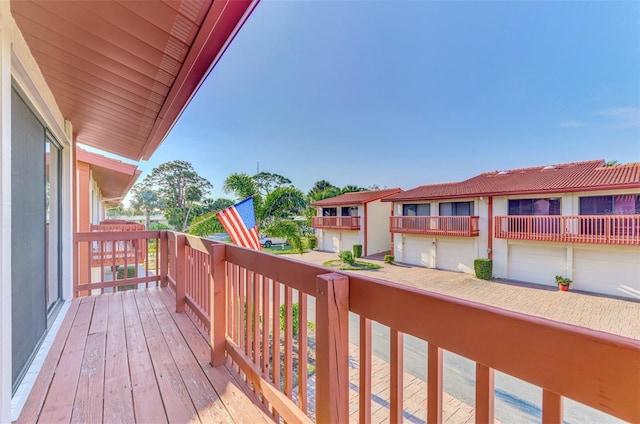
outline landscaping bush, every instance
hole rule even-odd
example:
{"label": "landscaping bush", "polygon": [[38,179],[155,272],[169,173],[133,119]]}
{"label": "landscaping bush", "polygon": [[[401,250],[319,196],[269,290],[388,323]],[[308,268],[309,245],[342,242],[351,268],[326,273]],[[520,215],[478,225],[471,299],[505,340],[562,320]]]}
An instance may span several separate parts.
{"label": "landscaping bush", "polygon": [[353,255],[355,258],[359,258],[362,257],[363,250],[363,246],[360,244],[356,244],[354,245],[353,246]]}
{"label": "landscaping bush", "polygon": [[339,257],[343,262],[347,264],[352,265],[356,262],[351,251],[340,251],[339,253]]}
{"label": "landscaping bush", "polygon": [[492,260],[484,258],[474,259],[474,268],[476,277],[481,279],[488,280],[492,277]]}
{"label": "landscaping bush", "polygon": [[[137,267],[135,265],[127,266],[127,274],[126,278],[128,279],[137,277],[136,272]],[[123,266],[118,266],[116,274],[116,280],[121,280],[125,279],[124,272],[125,270]],[[136,289],[136,284],[131,284],[126,286],[117,286],[116,291],[120,291]]]}
{"label": "landscaping bush", "polygon": [[384,262],[388,264],[393,264],[395,259],[396,258],[392,255],[385,255],[384,258]]}
{"label": "landscaping bush", "polygon": [[317,245],[317,238],[314,236],[310,236],[308,237],[308,241],[309,249],[311,250],[315,249]]}
{"label": "landscaping bush", "polygon": [[[295,302],[292,306],[292,333],[294,337],[297,337],[299,330],[299,304]],[[285,306],[283,303],[280,307],[280,327],[281,331],[285,332],[285,316],[286,318]]]}

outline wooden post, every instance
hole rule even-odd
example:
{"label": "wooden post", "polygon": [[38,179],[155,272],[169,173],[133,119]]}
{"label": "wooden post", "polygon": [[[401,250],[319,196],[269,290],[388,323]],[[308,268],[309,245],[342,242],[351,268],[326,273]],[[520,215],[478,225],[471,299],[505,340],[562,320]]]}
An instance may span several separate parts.
{"label": "wooden post", "polygon": [[211,276],[213,285],[210,291],[210,303],[211,307],[210,318],[210,341],[212,349],[211,352],[211,365],[216,366],[223,365],[226,360],[225,356],[226,334],[227,323],[226,322],[227,315],[226,304],[226,250],[224,244],[214,244],[209,247]]}
{"label": "wooden post", "polygon": [[[167,231],[161,231],[160,236],[160,251],[159,253],[156,245],[156,261],[160,260],[160,283],[161,287],[167,287],[168,283],[168,263],[169,259],[168,244],[168,235]],[[148,246],[147,251],[148,253]]]}
{"label": "wooden post", "polygon": [[427,392],[427,423],[439,424],[442,423],[443,377],[443,350],[439,347],[429,342],[428,351]]}
{"label": "wooden post", "polygon": [[336,273],[330,273],[316,276],[316,334],[317,338],[316,411],[317,422],[337,424],[349,422],[348,332],[349,281],[347,276]]}
{"label": "wooden post", "polygon": [[477,424],[494,422],[494,370],[480,363],[476,363],[476,410],[475,421]]}
{"label": "wooden post", "polygon": [[186,304],[185,288],[186,284],[185,277],[185,248],[186,240],[184,235],[180,234],[176,234],[176,238],[174,252],[176,263],[175,279],[176,281],[176,312],[180,313],[184,312]]}
{"label": "wooden post", "polygon": [[563,404],[562,397],[555,393],[543,389],[542,408],[542,422],[546,424],[562,424],[563,420]]}

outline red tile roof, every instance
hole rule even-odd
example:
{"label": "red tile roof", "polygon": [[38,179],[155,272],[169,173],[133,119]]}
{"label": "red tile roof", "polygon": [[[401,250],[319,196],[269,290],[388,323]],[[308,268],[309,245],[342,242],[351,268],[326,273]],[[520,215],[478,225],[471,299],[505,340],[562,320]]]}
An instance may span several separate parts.
{"label": "red tile roof", "polygon": [[311,206],[328,206],[345,205],[362,204],[381,199],[397,193],[401,193],[401,188],[393,188],[391,189],[376,190],[357,192],[352,192],[343,194],[330,198],[310,203]]}
{"label": "red tile roof", "polygon": [[422,186],[387,197],[382,201],[428,200],[433,199],[475,197],[479,196],[559,192],[584,191],[608,189],[640,188],[640,164],[633,164],[605,167],[602,159],[592,161],[578,162],[502,171],[487,172],[461,182],[429,185]]}

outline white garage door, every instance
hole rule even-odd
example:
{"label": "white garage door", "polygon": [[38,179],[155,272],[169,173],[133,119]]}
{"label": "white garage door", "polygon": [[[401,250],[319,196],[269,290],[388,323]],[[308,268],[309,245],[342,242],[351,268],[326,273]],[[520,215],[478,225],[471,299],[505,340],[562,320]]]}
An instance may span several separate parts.
{"label": "white garage door", "polygon": [[344,250],[353,251],[353,244],[359,244],[358,232],[342,232],[341,237],[340,250]]}
{"label": "white garage door", "polygon": [[530,245],[510,244],[508,247],[508,278],[513,280],[548,285],[556,285],[555,278],[556,275],[566,275],[566,248],[547,245]]}
{"label": "white garage door", "polygon": [[572,289],[581,290],[605,294],[640,299],[640,254],[639,250],[582,249],[574,248],[574,268]]}
{"label": "white garage door", "polygon": [[339,246],[339,236],[341,235],[337,232],[324,230],[323,233],[323,245],[321,248],[322,250],[330,252],[338,252]]}
{"label": "white garage door", "polygon": [[399,262],[415,265],[429,267],[434,267],[433,258],[432,238],[405,236],[401,245],[396,247],[397,252],[394,254]]}
{"label": "white garage door", "polygon": [[470,273],[474,273],[473,263],[477,256],[475,250],[475,239],[438,239],[436,243],[436,260],[437,268],[447,270]]}

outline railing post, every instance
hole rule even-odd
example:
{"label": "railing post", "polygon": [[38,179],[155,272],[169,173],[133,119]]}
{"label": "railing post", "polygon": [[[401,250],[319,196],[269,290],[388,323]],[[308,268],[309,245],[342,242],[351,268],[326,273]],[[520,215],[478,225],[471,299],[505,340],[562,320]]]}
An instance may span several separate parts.
{"label": "railing post", "polygon": [[185,288],[186,284],[185,277],[185,244],[186,240],[184,235],[180,234],[176,234],[176,238],[174,252],[176,263],[175,279],[176,283],[176,312],[180,313],[184,312],[186,304]]}
{"label": "railing post", "polygon": [[168,235],[167,231],[161,231],[160,236],[160,253],[156,252],[156,260],[158,260],[158,256],[159,254],[160,266],[160,283],[161,287],[167,287],[168,283],[168,263],[169,259],[168,244]]}
{"label": "railing post", "polygon": [[476,410],[475,421],[477,424],[490,423],[494,423],[494,370],[491,368],[479,363],[476,363]]}
{"label": "railing post", "polygon": [[546,424],[562,424],[563,420],[563,402],[561,396],[545,389],[543,389],[542,410],[542,422]]}
{"label": "railing post", "polygon": [[317,348],[316,402],[317,422],[337,424],[349,422],[348,330],[349,281],[347,276],[336,273],[331,273],[316,276],[316,322]]}
{"label": "railing post", "polygon": [[210,259],[210,266],[212,281],[212,286],[210,292],[210,303],[211,307],[210,320],[211,366],[217,366],[222,365],[226,362],[225,352],[226,340],[227,316],[226,293],[226,274],[225,270],[226,256],[225,244],[214,244],[209,247]]}

